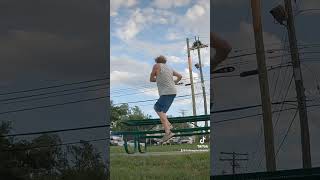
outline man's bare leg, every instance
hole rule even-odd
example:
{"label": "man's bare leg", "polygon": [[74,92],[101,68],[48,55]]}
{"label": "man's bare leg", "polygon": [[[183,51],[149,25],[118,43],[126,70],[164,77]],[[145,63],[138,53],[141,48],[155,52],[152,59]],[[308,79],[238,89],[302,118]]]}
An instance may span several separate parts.
{"label": "man's bare leg", "polygon": [[166,113],[162,112],[156,112],[160,118],[160,120],[164,128],[166,134],[169,134],[171,132],[170,127],[171,124],[170,123],[167,118],[167,117]]}
{"label": "man's bare leg", "polygon": [[162,123],[165,131],[165,134],[162,139],[162,143],[164,143],[170,139],[170,138],[174,136],[174,133],[171,132],[170,125],[171,125],[167,118],[166,113],[162,112],[157,112],[158,116],[159,115],[161,123]]}

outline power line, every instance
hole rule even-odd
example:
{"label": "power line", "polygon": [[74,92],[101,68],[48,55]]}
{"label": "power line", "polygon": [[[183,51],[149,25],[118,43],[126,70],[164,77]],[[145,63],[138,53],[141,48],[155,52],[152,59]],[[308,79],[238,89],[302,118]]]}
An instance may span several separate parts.
{"label": "power line", "polygon": [[[135,101],[127,102],[117,103],[113,105],[127,104],[140,103],[145,102],[156,101],[159,99],[149,99],[147,100]],[[179,96],[176,96],[176,98],[185,97],[192,96],[190,95],[183,95]]]}
{"label": "power line", "polygon": [[21,109],[8,111],[0,112],[0,115],[13,113],[27,111],[31,111],[31,110],[47,108],[51,107],[62,106],[72,104],[83,102],[85,102],[97,100],[107,98],[107,96],[103,96],[94,98],[80,100],[76,101],[73,101],[62,103],[49,105],[33,107],[29,108],[25,108]]}
{"label": "power line", "polygon": [[295,120],[298,113],[298,108],[295,112],[295,113],[289,125],[289,127],[288,127],[284,137],[283,138],[280,144],[279,145],[279,146],[276,153],[276,157],[277,157],[279,152],[281,151],[279,150],[283,147],[282,146],[286,139],[288,135],[294,121]]}
{"label": "power line", "polygon": [[54,144],[47,145],[35,146],[28,147],[22,148],[17,148],[3,149],[0,151],[8,152],[19,151],[23,151],[35,149],[42,148],[56,147],[65,146],[79,144],[81,144],[83,142],[96,142],[109,140],[111,138],[102,138],[98,139],[86,140],[81,140],[79,141],[66,143]]}
{"label": "power line", "polygon": [[[252,117],[262,116],[262,113],[258,113],[256,114],[249,115],[243,116],[242,116],[235,118],[224,119],[222,120],[214,121],[212,122],[216,124],[221,123],[230,122],[242,119],[246,119]],[[287,109],[283,109],[280,111],[281,110],[272,111],[272,113],[282,112],[283,111],[295,110],[298,108],[285,108]]]}
{"label": "power line", "polygon": [[104,83],[102,84],[97,84],[86,86],[79,87],[75,88],[62,90],[58,91],[55,91],[43,93],[30,95],[25,96],[11,97],[13,98],[0,99],[0,102],[4,102],[14,100],[28,98],[33,97],[46,95],[59,93],[61,92],[74,91],[72,90],[84,89],[94,87],[102,86],[106,86],[108,84]]}
{"label": "power line", "polygon": [[22,90],[18,91],[14,91],[10,92],[0,93],[1,97],[3,95],[8,95],[20,93],[30,92],[35,91],[44,90],[52,88],[56,88],[66,86],[79,84],[91,82],[106,80],[109,80],[109,78],[107,77],[103,78],[99,78],[90,80],[75,82],[71,83],[59,84],[61,85],[48,86],[37,88]]}
{"label": "power line", "polygon": [[[156,88],[156,85],[154,84],[148,84],[140,85],[141,84],[143,83],[139,83],[139,85],[139,86],[132,87],[122,88],[114,90],[111,90],[111,94],[115,94],[119,93],[120,94],[124,92],[125,92],[125,93],[129,91],[127,90],[136,90],[141,91],[141,89],[146,89],[148,90],[150,88]],[[197,77],[192,78],[195,80],[200,79]],[[182,78],[182,80],[187,80],[190,78]],[[211,75],[206,75],[208,76],[204,76],[204,77],[208,77]],[[130,85],[132,85],[131,83]]]}
{"label": "power line", "polygon": [[10,137],[27,136],[33,135],[46,134],[52,133],[65,132],[74,131],[85,130],[92,129],[105,128],[111,126],[110,125],[105,125],[107,124],[103,125],[98,125],[94,126],[80,127],[76,128],[62,129],[46,131],[33,132],[25,133],[10,134],[4,135],[0,135],[0,137]]}
{"label": "power line", "polygon": [[[285,94],[284,98],[285,100],[287,96],[291,86],[293,80],[293,76],[292,76],[289,83],[288,87]],[[276,127],[280,118],[280,113],[279,113],[276,121],[274,127]],[[283,102],[281,105],[281,108],[279,109],[282,109],[284,104]]]}
{"label": "power line", "polygon": [[91,89],[87,90],[74,92],[61,94],[48,96],[35,98],[28,99],[24,100],[20,100],[11,102],[3,103],[1,104],[8,104],[17,103],[26,102],[45,99],[56,97],[59,97],[71,95],[82,93],[91,92],[100,90],[107,89],[107,87],[103,87],[101,88]]}
{"label": "power line", "polygon": [[[153,90],[157,88],[155,86],[154,89],[150,89],[144,90],[139,89],[140,92],[135,92],[126,94],[126,93],[114,96],[112,94],[112,98],[119,97],[128,96],[132,95],[141,94],[148,92],[150,92],[155,91]],[[196,82],[193,83],[195,84],[202,83],[200,81],[196,81]],[[211,81],[209,80],[205,80],[205,82]],[[186,86],[181,86],[184,87]]]}
{"label": "power line", "polygon": [[[180,99],[176,98],[173,103],[183,101],[187,99],[191,99],[188,97],[186,98],[178,98]],[[147,106],[154,105],[154,103],[147,103],[149,104],[145,104],[139,105],[139,107],[143,106]],[[197,93],[197,94],[194,95],[197,96],[201,95],[201,93]]]}

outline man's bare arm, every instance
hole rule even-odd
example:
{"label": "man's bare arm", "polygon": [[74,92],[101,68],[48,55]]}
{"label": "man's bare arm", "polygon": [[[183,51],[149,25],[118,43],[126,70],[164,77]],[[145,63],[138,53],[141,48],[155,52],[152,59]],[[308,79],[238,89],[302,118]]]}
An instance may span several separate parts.
{"label": "man's bare arm", "polygon": [[175,83],[176,84],[182,79],[182,75],[178,73],[175,71],[173,71],[173,76],[176,76],[178,78],[174,81]]}
{"label": "man's bare arm", "polygon": [[215,33],[211,33],[210,35],[210,39],[211,41],[212,47],[216,49],[216,53],[214,57],[210,59],[211,71],[211,72],[215,70],[219,64],[223,62],[227,57],[231,50],[232,49],[230,44],[227,41],[223,40],[216,35]]}
{"label": "man's bare arm", "polygon": [[150,82],[156,82],[156,76],[158,75],[160,70],[160,66],[157,64],[156,63],[153,67],[152,71],[150,75]]}

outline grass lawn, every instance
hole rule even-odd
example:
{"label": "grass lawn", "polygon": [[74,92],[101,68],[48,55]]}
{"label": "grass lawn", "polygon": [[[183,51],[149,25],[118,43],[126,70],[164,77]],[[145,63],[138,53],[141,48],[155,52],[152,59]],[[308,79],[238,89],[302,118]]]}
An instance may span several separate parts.
{"label": "grass lawn", "polygon": [[[111,146],[110,149],[110,172],[112,180],[209,180],[209,166],[210,168],[209,152],[199,153],[186,154],[176,155],[158,155],[156,156],[147,154],[143,156],[126,155],[122,147]],[[196,144],[191,145],[187,144],[183,145],[175,145],[153,146],[148,146],[148,152],[166,152],[179,151],[182,149],[198,149]]]}
{"label": "grass lawn", "polygon": [[[176,151],[180,151],[182,149],[197,149],[197,144],[182,144],[178,145],[159,145],[155,146],[155,145],[152,146],[148,145],[147,148],[147,152],[161,152]],[[122,146],[110,146],[110,153],[125,153],[124,147]],[[209,146],[209,144],[204,144],[207,145]]]}

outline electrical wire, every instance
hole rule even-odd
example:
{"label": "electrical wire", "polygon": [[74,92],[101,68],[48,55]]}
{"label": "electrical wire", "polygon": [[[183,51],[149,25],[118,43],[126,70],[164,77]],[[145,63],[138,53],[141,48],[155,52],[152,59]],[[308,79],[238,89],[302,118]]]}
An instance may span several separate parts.
{"label": "electrical wire", "polygon": [[107,87],[103,87],[101,88],[91,89],[87,90],[74,92],[61,94],[48,96],[43,97],[33,98],[22,100],[15,101],[4,103],[1,104],[10,104],[15,103],[28,102],[37,100],[41,100],[55,97],[61,97],[71,95],[78,94],[82,93],[91,92],[107,89]]}
{"label": "electrical wire", "polygon": [[89,126],[83,127],[74,128],[64,129],[52,130],[44,131],[34,132],[24,133],[10,134],[4,135],[0,135],[0,137],[11,137],[28,136],[32,135],[47,134],[55,133],[66,132],[74,131],[85,130],[93,129],[104,128],[111,126],[106,124],[104,125]]}
{"label": "electrical wire", "polygon": [[106,88],[107,84],[105,83],[101,84],[97,84],[85,86],[69,89],[56,91],[49,92],[36,94],[35,94],[23,96],[13,97],[4,99],[0,99],[0,102],[5,102],[19,99],[23,99],[27,98],[40,96],[52,94],[56,94],[57,93],[71,91],[76,90],[89,88],[94,87],[105,86]]}
{"label": "electrical wire", "polygon": [[277,158],[280,151],[289,133],[293,123],[295,120],[298,113],[298,108],[295,112],[295,113],[291,121],[290,122],[289,127],[288,127],[286,132],[281,142],[278,147],[277,151],[276,152],[276,156],[275,154],[276,158]]}
{"label": "electrical wire", "polygon": [[79,144],[83,143],[84,142],[97,142],[110,140],[110,138],[99,138],[101,139],[84,140],[77,141],[73,142],[65,143],[54,144],[35,146],[31,146],[23,148],[18,148],[14,147],[7,149],[1,149],[0,151],[5,152],[9,152],[24,151],[36,149],[43,148],[57,147],[64,146]]}
{"label": "electrical wire", "polygon": [[62,103],[47,105],[43,106],[39,106],[27,108],[25,108],[14,110],[0,112],[0,115],[15,113],[20,112],[29,111],[37,109],[42,109],[51,107],[62,106],[72,104],[83,102],[93,101],[107,98],[109,96],[102,96],[100,97],[92,98],[88,99],[84,99],[75,101],[71,101]]}
{"label": "electrical wire", "polygon": [[103,78],[99,78],[90,80],[74,82],[70,83],[61,84],[59,85],[47,86],[36,88],[23,90],[8,92],[4,92],[0,93],[0,96],[7,95],[15,94],[19,93],[34,92],[32,91],[46,90],[48,89],[61,87],[65,86],[76,85],[86,83],[92,82],[105,80],[109,80],[109,77],[105,77]]}
{"label": "electrical wire", "polygon": [[[159,99],[149,99],[147,100],[134,101],[128,102],[123,102],[114,104],[114,105],[127,104],[140,103],[145,102],[156,101]],[[182,95],[180,96],[176,96],[176,98],[185,97],[192,96],[190,95]]]}

